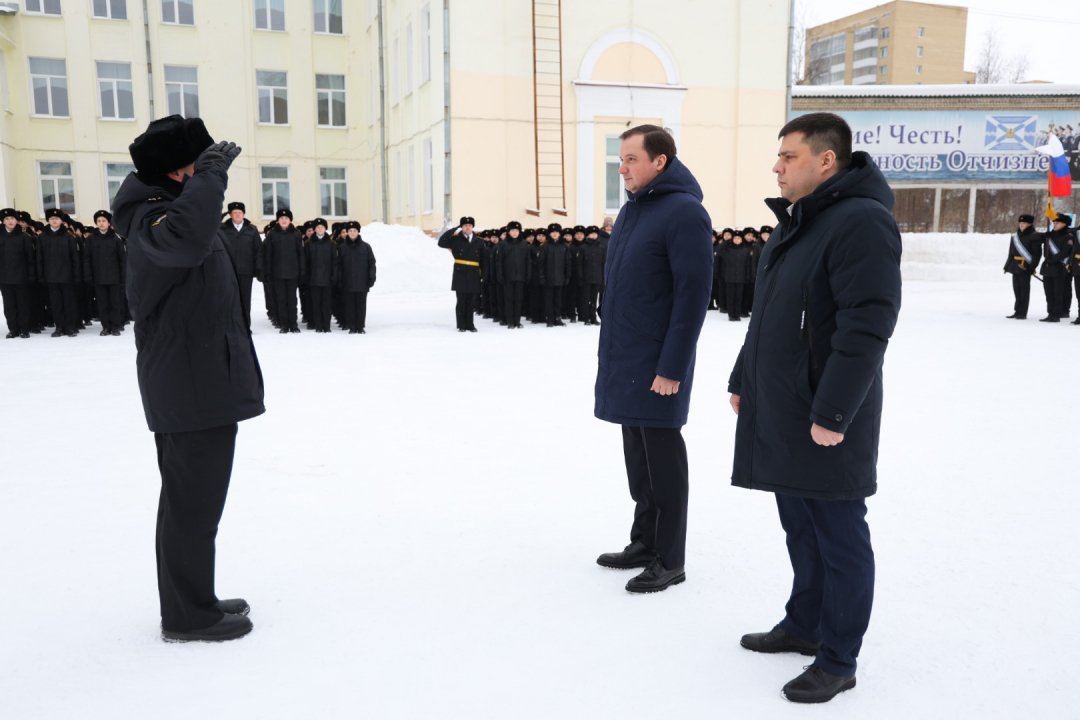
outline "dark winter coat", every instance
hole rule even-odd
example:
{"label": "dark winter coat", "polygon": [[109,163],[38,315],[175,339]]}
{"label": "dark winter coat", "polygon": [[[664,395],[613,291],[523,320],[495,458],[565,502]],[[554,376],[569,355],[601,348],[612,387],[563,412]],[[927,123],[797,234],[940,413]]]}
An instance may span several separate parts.
{"label": "dark winter coat", "polygon": [[278,226],[273,227],[266,236],[263,248],[263,268],[265,278],[272,281],[285,280],[294,280],[298,281],[306,276],[306,256],[302,237],[295,227],[290,225],[287,230],[283,230]]}
{"label": "dark winter coat", "polygon": [[749,282],[751,262],[750,248],[746,243],[738,244],[732,243],[725,244],[722,250],[722,276],[725,283],[732,284],[744,284]]}
{"label": "dark winter coat", "polygon": [[360,238],[355,241],[347,239],[337,246],[339,274],[339,285],[344,292],[367,292],[376,282],[376,262],[371,246]]}
{"label": "dark winter coat", "polygon": [[1013,243],[1013,235],[1009,239],[1008,255],[1003,271],[1010,273],[1032,275],[1036,270],[1043,253],[1043,235],[1032,227],[1028,227],[1026,231],[1016,233],[1021,245],[1031,255],[1031,262],[1027,262],[1024,257],[1016,248]]}
{"label": "dark winter coat", "polygon": [[336,247],[328,234],[321,239],[314,235],[305,245],[307,273],[307,284],[311,287],[333,287],[337,282],[338,269]]}
{"label": "dark winter coat", "polygon": [[500,254],[499,275],[500,280],[504,285],[516,282],[528,283],[531,277],[531,267],[529,255],[530,246],[520,237],[516,240],[508,236],[502,244],[502,250]]}
{"label": "dark winter coat", "polygon": [[1076,231],[1073,231],[1072,243],[1070,252],[1071,256],[1069,260],[1069,266],[1070,274],[1074,277],[1080,277],[1080,239],[1078,239]]}
{"label": "dark winter coat", "polygon": [[[709,304],[712,276],[711,221],[702,204],[703,195],[696,179],[677,157],[665,171],[637,193],[628,193],[628,201],[621,209],[610,240],[606,264],[606,290],[599,341],[598,372],[595,388],[595,416],[600,419],[625,425],[675,428],[686,424],[692,390],[697,342]],[[662,396],[650,390],[656,376],[682,383],[677,394]]]}
{"label": "dark winter coat", "polygon": [[202,430],[238,422],[263,414],[263,379],[242,304],[236,270],[221,234],[219,221],[228,175],[217,164],[199,168],[182,186],[171,182],[168,189],[145,184],[135,173],[128,174],[113,203],[115,229],[128,238],[127,294],[134,320],[137,374],[149,430],[167,433]]}
{"label": "dark winter coat", "polygon": [[124,285],[126,278],[127,250],[124,240],[111,229],[104,234],[95,229],[92,235],[84,240],[83,259],[83,281],[89,284],[105,286],[114,285]]}
{"label": "dark winter coat", "polygon": [[749,263],[749,275],[748,282],[753,283],[757,281],[758,271],[760,264],[761,253],[763,252],[763,244],[759,241],[745,243],[749,249],[750,260]]}
{"label": "dark winter coat", "polygon": [[582,248],[582,283],[588,285],[601,285],[603,281],[606,258],[606,250],[602,247],[597,239],[585,239]]}
{"label": "dark winter coat", "polygon": [[37,249],[38,279],[44,283],[70,284],[81,281],[81,259],[77,239],[62,227],[55,231],[47,226],[37,239]]}
{"label": "dark winter coat", "polygon": [[543,248],[548,242],[534,241],[533,245],[528,245],[528,255],[530,267],[530,275],[528,283],[530,286],[539,287],[545,285],[544,255]]}
{"label": "dark winter coat", "polygon": [[31,283],[35,279],[36,273],[35,242],[17,226],[13,232],[9,232],[4,228],[0,227],[0,285],[22,285]]}
{"label": "dark winter coat", "polygon": [[568,245],[561,241],[550,241],[543,244],[541,255],[541,260],[543,264],[544,280],[544,287],[560,287],[567,284],[571,270],[571,257]]}
{"label": "dark winter coat", "polygon": [[480,265],[482,240],[474,233],[470,239],[461,234],[453,234],[460,228],[452,228],[443,233],[438,242],[439,247],[451,250],[454,261],[452,284],[451,290],[456,292],[473,293],[479,293],[481,289],[481,270]]}
{"label": "dark winter coat", "polygon": [[[1052,231],[1042,234],[1043,240],[1042,254],[1044,259],[1041,267],[1042,277],[1061,277],[1067,274],[1065,266],[1071,253],[1069,242],[1073,236],[1070,229],[1066,228],[1060,231]],[[1056,246],[1058,252],[1053,252]]]}
{"label": "dark winter coat", "polygon": [[[901,237],[891,212],[894,196],[883,175],[865,152],[855,152],[852,163],[795,204],[790,218],[783,198],[766,200],[779,222],[764,251],[749,329],[729,381],[729,391],[741,398],[735,445],[733,485],[817,499],[854,499],[873,495],[877,488],[876,466],[883,397],[883,358],[901,306]],[[810,437],[813,423],[846,436],[836,447],[818,446]]]}
{"label": "dark winter coat", "polygon": [[249,220],[245,218],[239,232],[229,218],[221,226],[225,242],[230,246],[231,255],[234,259],[237,275],[252,276],[262,280],[263,274],[263,243],[259,231]]}

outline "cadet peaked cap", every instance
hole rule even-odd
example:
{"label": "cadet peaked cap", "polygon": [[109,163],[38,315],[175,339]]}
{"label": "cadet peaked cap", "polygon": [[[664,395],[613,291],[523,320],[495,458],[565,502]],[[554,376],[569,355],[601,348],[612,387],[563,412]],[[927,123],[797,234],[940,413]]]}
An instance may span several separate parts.
{"label": "cadet peaked cap", "polygon": [[557,231],[562,232],[562,226],[558,223],[552,223],[547,226],[547,232],[549,233]]}
{"label": "cadet peaked cap", "polygon": [[99,210],[94,214],[93,218],[95,222],[100,218],[104,217],[106,219],[112,224],[113,218],[111,213],[105,210]]}
{"label": "cadet peaked cap", "polygon": [[229,213],[235,210],[239,210],[246,214],[246,207],[244,203],[240,202],[233,202],[228,204],[227,208]]}
{"label": "cadet peaked cap", "polygon": [[214,143],[201,118],[184,118],[179,115],[174,115],[151,122],[144,133],[137,137],[129,147],[129,152],[138,173],[152,177],[165,175],[192,164],[202,152]]}
{"label": "cadet peaked cap", "polygon": [[321,224],[324,228],[329,228],[329,223],[323,218],[317,218],[311,221],[311,226],[314,227]]}
{"label": "cadet peaked cap", "polygon": [[45,211],[45,216],[46,220],[47,220],[53,217],[57,217],[65,220],[65,215],[61,209],[53,207],[55,208],[50,208]]}
{"label": "cadet peaked cap", "polygon": [[0,220],[6,219],[8,217],[19,219],[19,213],[13,208],[5,208],[0,211]]}
{"label": "cadet peaked cap", "polygon": [[1058,222],[1066,224],[1066,226],[1072,226],[1072,216],[1068,214],[1058,213],[1056,218],[1055,218],[1054,222]]}
{"label": "cadet peaked cap", "polygon": [[1034,216],[1030,214],[1021,214],[1018,218],[1018,222],[1023,222],[1031,224],[1035,223],[1034,222]]}
{"label": "cadet peaked cap", "polygon": [[281,208],[276,214],[276,219],[280,219],[282,217],[287,217],[291,220],[295,219],[294,218],[292,211],[286,208]]}
{"label": "cadet peaked cap", "polygon": [[474,217],[465,216],[460,219],[459,225],[463,226],[467,224],[475,226],[476,223]]}

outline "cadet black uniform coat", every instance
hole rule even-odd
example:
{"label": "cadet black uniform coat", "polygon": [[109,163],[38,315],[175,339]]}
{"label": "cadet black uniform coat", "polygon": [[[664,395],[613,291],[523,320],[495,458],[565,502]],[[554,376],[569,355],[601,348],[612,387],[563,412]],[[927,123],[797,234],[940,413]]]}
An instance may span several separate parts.
{"label": "cadet black uniform coat", "polygon": [[133,173],[128,175],[113,202],[116,229],[128,238],[129,261],[127,279],[128,298],[135,323],[138,380],[150,431],[172,433],[209,429],[242,421],[263,414],[263,379],[243,310],[235,268],[219,232],[219,219],[227,182],[227,172],[214,164],[200,170],[182,185],[169,189],[146,185]]}
{"label": "cadet black uniform coat", "polygon": [[517,282],[528,283],[531,277],[531,265],[529,255],[530,246],[520,237],[516,240],[508,236],[502,244],[502,251],[499,255],[499,281],[505,284]]}
{"label": "cadet black uniform coat", "polygon": [[4,228],[0,227],[0,285],[22,285],[31,283],[34,279],[36,270],[34,240],[17,226],[11,234]]}
{"label": "cadet black uniform coat", "polygon": [[245,218],[239,232],[230,218],[220,226],[224,235],[224,239],[229,245],[238,275],[252,276],[262,280],[262,266],[263,244],[259,231],[249,220]]}
{"label": "cadet black uniform coat", "polygon": [[587,285],[601,285],[604,280],[604,270],[606,258],[606,250],[601,245],[598,239],[586,239],[581,250],[582,260],[582,282]]}
{"label": "cadet black uniform coat", "polygon": [[738,245],[733,242],[724,244],[721,251],[722,257],[722,276],[725,283],[742,284],[749,282],[751,269],[751,255],[749,246],[745,242]]}
{"label": "cadet black uniform coat", "polygon": [[265,278],[269,280],[289,280],[298,281],[306,275],[306,259],[302,237],[295,227],[291,226],[287,230],[283,230],[278,226],[274,226],[267,235],[264,245],[264,270]]}
{"label": "cadet black uniform coat", "polygon": [[543,269],[544,287],[560,287],[566,285],[570,276],[572,259],[568,245],[561,241],[548,241],[542,246],[541,259]]}
{"label": "cadet black uniform coat", "polygon": [[51,284],[71,284],[79,281],[81,273],[81,260],[77,239],[62,227],[55,231],[49,226],[38,236],[37,247],[38,278],[40,282]]}
{"label": "cadet black uniform coat", "polygon": [[[764,250],[750,326],[729,381],[729,391],[742,397],[736,432],[733,485],[803,497],[830,500],[865,498],[876,491],[876,466],[883,397],[882,361],[901,306],[901,238],[891,211],[894,196],[880,171],[865,152],[855,152],[851,164],[794,205],[792,217],[787,214],[789,203],[781,198],[766,201],[780,221]],[[836,447],[818,446],[811,438],[812,423],[846,435]]]}
{"label": "cadet black uniform coat", "polygon": [[339,282],[341,289],[345,292],[367,292],[376,282],[376,261],[371,246],[360,238],[355,241],[347,239],[337,246],[339,273]]}
{"label": "cadet black uniform coat", "polygon": [[307,257],[306,261],[308,272],[308,285],[312,287],[332,287],[336,282],[338,269],[337,265],[336,248],[329,235],[324,235],[321,240],[315,235],[307,242],[306,248]]}
{"label": "cadet black uniform coat", "polygon": [[127,251],[124,240],[111,229],[104,234],[95,229],[92,235],[84,240],[84,257],[83,278],[86,283],[102,286],[124,284],[126,276]]}

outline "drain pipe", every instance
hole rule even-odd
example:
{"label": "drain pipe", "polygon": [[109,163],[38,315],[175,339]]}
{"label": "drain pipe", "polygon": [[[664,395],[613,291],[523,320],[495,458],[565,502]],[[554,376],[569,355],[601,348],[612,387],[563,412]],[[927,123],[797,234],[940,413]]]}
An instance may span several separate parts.
{"label": "drain pipe", "polygon": [[449,8],[449,0],[444,0],[443,15],[444,104],[444,220],[448,225],[451,221],[452,213],[451,202],[452,198],[451,179],[451,125],[450,102],[450,36],[449,25],[450,21]]}
{"label": "drain pipe", "polygon": [[792,105],[792,81],[793,63],[792,54],[794,47],[795,4],[796,0],[790,0],[789,5],[788,51],[787,56],[786,108],[784,122],[785,124],[791,119]]}
{"label": "drain pipe", "polygon": [[151,48],[149,25],[148,0],[143,0],[144,29],[148,82],[148,96],[150,121],[155,121],[155,108],[153,82],[152,57]]}
{"label": "drain pipe", "polygon": [[386,133],[387,120],[386,115],[385,59],[383,7],[385,0],[378,0],[377,5],[379,76],[380,132],[381,196],[382,218],[384,223],[389,224],[388,197],[388,171]]}

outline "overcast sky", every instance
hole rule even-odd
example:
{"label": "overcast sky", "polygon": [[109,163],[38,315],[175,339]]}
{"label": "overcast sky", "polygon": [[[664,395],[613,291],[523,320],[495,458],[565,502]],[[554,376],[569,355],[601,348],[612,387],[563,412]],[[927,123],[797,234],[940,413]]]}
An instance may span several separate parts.
{"label": "overcast sky", "polygon": [[[969,7],[965,70],[974,71],[986,32],[995,27],[1009,54],[1027,50],[1031,66],[1026,79],[1080,84],[1080,0],[1040,0],[1036,2],[1018,2],[1014,0],[958,0],[939,4]],[[796,0],[801,12],[805,11],[808,28],[883,4],[872,0]]]}

